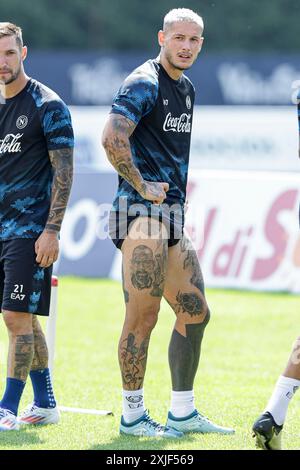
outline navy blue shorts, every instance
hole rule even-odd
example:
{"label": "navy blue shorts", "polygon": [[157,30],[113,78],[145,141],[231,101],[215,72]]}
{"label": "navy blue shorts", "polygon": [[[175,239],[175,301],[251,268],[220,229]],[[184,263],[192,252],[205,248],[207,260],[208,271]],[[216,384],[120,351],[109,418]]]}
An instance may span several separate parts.
{"label": "navy blue shorts", "polygon": [[29,313],[37,315],[48,316],[50,304],[52,267],[46,268],[41,268],[36,262],[35,243],[36,239],[10,239],[12,240],[0,241],[0,293],[1,309],[4,310]]}
{"label": "navy blue shorts", "polygon": [[145,217],[146,216],[150,219],[158,220],[164,224],[167,230],[168,242],[168,247],[171,247],[175,245],[182,239],[184,228],[184,214],[182,213],[177,217],[173,217],[167,220],[161,215],[155,217],[145,214],[130,215],[118,212],[119,211],[111,211],[109,221],[109,231],[110,237],[113,242],[118,249],[121,249],[123,242],[127,236],[130,226],[134,220],[141,216]]}

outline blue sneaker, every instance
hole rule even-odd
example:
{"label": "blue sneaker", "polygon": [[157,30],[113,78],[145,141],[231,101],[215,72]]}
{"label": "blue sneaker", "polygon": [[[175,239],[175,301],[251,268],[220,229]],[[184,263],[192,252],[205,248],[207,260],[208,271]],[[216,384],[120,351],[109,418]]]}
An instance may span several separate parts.
{"label": "blue sneaker", "polygon": [[132,435],[137,436],[157,437],[170,438],[179,438],[183,436],[183,433],[162,425],[158,423],[151,419],[147,411],[145,411],[143,415],[138,419],[131,423],[126,423],[122,415],[121,419],[120,430],[120,434]]}
{"label": "blue sneaker", "polygon": [[181,418],[177,418],[173,416],[171,412],[168,413],[168,417],[166,425],[178,431],[185,433],[202,433],[200,434],[209,433],[230,434],[234,434],[235,431],[232,429],[219,426],[213,423],[208,419],[202,415],[195,409],[191,414],[185,417]]}

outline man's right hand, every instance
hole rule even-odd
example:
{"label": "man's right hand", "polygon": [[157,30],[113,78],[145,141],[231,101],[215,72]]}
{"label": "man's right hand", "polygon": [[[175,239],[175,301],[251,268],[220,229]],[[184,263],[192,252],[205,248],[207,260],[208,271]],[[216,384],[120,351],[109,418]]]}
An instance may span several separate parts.
{"label": "man's right hand", "polygon": [[142,197],[147,200],[151,201],[155,204],[162,204],[166,197],[166,194],[169,189],[169,184],[165,182],[154,182],[144,181],[139,192]]}

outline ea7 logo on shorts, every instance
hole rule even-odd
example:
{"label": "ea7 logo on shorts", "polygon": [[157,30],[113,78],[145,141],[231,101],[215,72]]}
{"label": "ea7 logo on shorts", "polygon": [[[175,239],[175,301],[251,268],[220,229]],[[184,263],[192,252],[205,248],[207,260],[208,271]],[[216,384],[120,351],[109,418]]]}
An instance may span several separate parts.
{"label": "ea7 logo on shorts", "polygon": [[16,285],[18,284],[14,285],[14,292],[10,294],[12,295],[9,297],[13,300],[18,300],[23,301],[26,296],[26,295],[22,293],[23,291],[23,285]]}
{"label": "ea7 logo on shorts", "polygon": [[27,116],[23,115],[22,115],[20,116],[19,116],[16,122],[16,125],[18,129],[23,129],[27,126],[28,122],[28,120]]}

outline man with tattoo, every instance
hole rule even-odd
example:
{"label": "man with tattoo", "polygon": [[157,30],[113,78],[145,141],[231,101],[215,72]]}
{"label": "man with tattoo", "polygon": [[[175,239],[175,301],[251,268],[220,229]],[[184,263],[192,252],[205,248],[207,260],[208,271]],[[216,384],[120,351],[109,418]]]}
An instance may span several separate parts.
{"label": "man with tattoo", "polygon": [[[27,54],[27,48],[23,46],[21,29],[12,23],[0,23],[0,88],[4,101],[0,106],[0,289],[3,318],[9,335],[9,345],[6,389],[0,404],[0,431],[18,430],[20,425],[47,424],[59,422],[59,415],[54,396],[48,366],[48,354],[46,342],[37,315],[49,315],[52,265],[58,257],[59,245],[59,234],[68,199],[72,181],[73,133],[69,111],[66,106],[54,92],[25,74],[23,62]],[[17,419],[19,403],[28,375],[31,379],[34,395],[33,404]]]}
{"label": "man with tattoo", "polygon": [[[289,404],[296,392],[300,386],[300,337],[298,337],[295,343],[283,373],[278,379],[268,403],[263,413],[258,418],[253,425],[253,435],[256,441],[256,446],[264,450],[281,450],[281,446],[282,432],[288,410]],[[300,91],[298,97],[298,120],[299,140],[298,155],[300,159]],[[299,211],[299,223],[300,221],[300,209]]]}
{"label": "man with tattoo", "polygon": [[[209,310],[205,299],[203,279],[195,251],[189,239],[183,232],[184,214],[194,95],[194,87],[182,71],[191,67],[201,50],[203,26],[202,18],[189,9],[173,9],[165,16],[163,28],[158,34],[158,40],[161,50],[158,58],[147,62],[132,72],[122,85],[115,99],[103,133],[102,141],[109,160],[119,174],[119,187],[110,218],[110,234],[116,246],[121,249],[123,257],[122,273],[124,294],[126,306],[126,316],[119,344],[119,360],[123,384],[123,412],[119,432],[126,434],[178,438],[187,432],[232,434],[233,430],[215,425],[195,409],[193,385],[199,361],[201,343],[205,327],[209,319]],[[171,405],[166,427],[151,419],[144,405],[143,387],[150,336],[157,321],[162,296],[170,305],[177,316],[169,347],[169,361],[172,383]]]}

